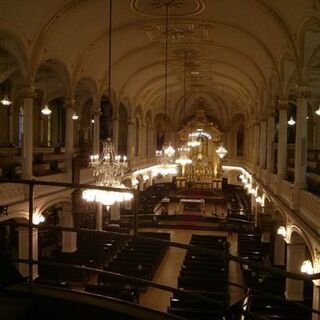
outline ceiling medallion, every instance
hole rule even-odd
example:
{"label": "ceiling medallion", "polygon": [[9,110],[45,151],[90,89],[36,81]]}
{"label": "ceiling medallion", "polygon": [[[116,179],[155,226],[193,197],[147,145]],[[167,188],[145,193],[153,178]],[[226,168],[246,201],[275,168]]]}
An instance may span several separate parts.
{"label": "ceiling medallion", "polygon": [[205,6],[202,0],[131,0],[130,6],[134,12],[140,15],[146,16],[150,16],[165,17],[165,7],[168,5],[170,9],[170,17],[177,17],[192,16],[198,14],[204,10]]}

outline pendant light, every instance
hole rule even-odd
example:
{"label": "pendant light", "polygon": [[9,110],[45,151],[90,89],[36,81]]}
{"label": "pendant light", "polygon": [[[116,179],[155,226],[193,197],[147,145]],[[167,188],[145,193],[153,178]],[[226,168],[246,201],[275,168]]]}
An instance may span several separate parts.
{"label": "pendant light", "polygon": [[72,116],[73,121],[74,120],[77,120],[79,117],[75,111]]}
{"label": "pendant light", "polygon": [[320,116],[320,103],[319,106],[317,110],[315,111],[316,115]]}
{"label": "pendant light", "polygon": [[[169,8],[170,2],[168,1],[164,3],[166,12],[165,17],[165,81],[164,102],[165,124],[164,133],[165,141],[167,136],[167,100],[168,74],[168,32],[169,12]],[[167,144],[166,140],[165,143],[162,152],[163,155],[170,160],[174,155],[175,153],[175,149],[171,146],[170,142]]]}
{"label": "pendant light", "polygon": [[290,120],[288,122],[289,125],[291,126],[295,125],[296,122],[295,121],[293,118],[293,116],[290,116]]}
{"label": "pendant light", "polygon": [[[50,109],[48,104],[45,104],[42,110],[41,109],[41,113],[47,116],[51,114],[52,113],[51,109]],[[45,96],[46,98],[48,88],[47,84],[48,78],[48,69],[46,69],[45,74],[46,72],[45,83]]]}

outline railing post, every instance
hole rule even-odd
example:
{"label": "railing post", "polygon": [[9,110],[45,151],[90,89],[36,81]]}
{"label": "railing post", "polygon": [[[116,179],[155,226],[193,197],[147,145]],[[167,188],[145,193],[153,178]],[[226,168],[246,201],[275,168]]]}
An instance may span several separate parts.
{"label": "railing post", "polygon": [[29,220],[28,224],[29,240],[29,254],[28,258],[29,272],[29,285],[32,286],[33,278],[33,230],[33,204],[34,186],[34,182],[30,180],[29,187]]}

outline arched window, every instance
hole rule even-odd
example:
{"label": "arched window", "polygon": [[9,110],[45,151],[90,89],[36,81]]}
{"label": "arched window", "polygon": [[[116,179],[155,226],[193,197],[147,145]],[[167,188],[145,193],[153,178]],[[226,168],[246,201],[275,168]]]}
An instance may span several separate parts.
{"label": "arched window", "polygon": [[236,155],[239,156],[243,156],[244,137],[244,130],[242,124],[237,131],[236,151]]}

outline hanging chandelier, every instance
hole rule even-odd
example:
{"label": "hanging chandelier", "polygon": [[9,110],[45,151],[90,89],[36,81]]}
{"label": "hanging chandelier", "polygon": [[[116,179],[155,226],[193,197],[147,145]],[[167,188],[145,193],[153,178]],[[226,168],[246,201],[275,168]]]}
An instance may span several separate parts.
{"label": "hanging chandelier", "polygon": [[[168,73],[168,31],[169,13],[169,9],[170,1],[166,1],[164,4],[166,12],[165,17],[165,76],[164,83],[165,81],[164,88],[165,88],[164,95],[164,103],[165,123],[164,135],[166,140],[167,126],[167,101]],[[163,166],[166,166],[173,158],[175,154],[175,150],[171,144],[170,141],[169,143],[165,143],[162,148],[162,150],[157,150],[156,152],[156,156]]]}
{"label": "hanging chandelier", "polygon": [[3,106],[10,106],[12,103],[12,101],[10,101],[7,93],[6,93],[1,101],[0,101]]}
{"label": "hanging chandelier", "polygon": [[[103,144],[102,155],[91,155],[89,164],[92,168],[95,179],[98,186],[110,187],[123,189],[123,191],[109,191],[90,189],[84,190],[81,197],[87,201],[95,201],[107,206],[108,211],[110,206],[117,202],[127,201],[133,199],[133,193],[128,191],[130,190],[121,183],[124,175],[128,170],[127,156],[116,155],[114,145],[110,137]],[[110,100],[111,92],[111,52],[112,54],[111,46],[112,24],[112,0],[109,0],[109,38],[108,55],[109,53],[108,62],[108,74],[109,78],[108,85],[108,94]],[[94,119],[90,121],[94,124]]]}
{"label": "hanging chandelier", "polygon": [[216,151],[217,155],[221,158],[219,159],[223,159],[228,152],[223,146],[224,145],[220,145],[220,146]]}
{"label": "hanging chandelier", "polygon": [[181,148],[178,148],[179,156],[176,160],[175,162],[182,165],[183,166],[187,165],[192,163],[192,161],[190,157],[190,148],[186,146],[182,146]]}
{"label": "hanging chandelier", "polygon": [[[12,102],[9,98],[9,94],[10,93],[6,92],[3,97],[1,101],[0,101],[3,106],[9,106],[13,103]],[[6,80],[9,75],[9,55],[6,51],[5,53],[6,59],[6,67],[5,74],[5,78]],[[9,84],[7,81],[8,86],[7,91],[9,91]]]}
{"label": "hanging chandelier", "polygon": [[47,105],[46,103],[41,111],[42,114],[46,115],[50,115],[52,112],[51,108],[50,110],[48,103]]}
{"label": "hanging chandelier", "polygon": [[[123,176],[128,170],[127,156],[115,155],[114,146],[110,138],[103,145],[103,150],[101,155],[91,155],[89,164],[93,171],[93,176],[95,177],[96,183],[99,186],[127,189],[122,183]],[[133,194],[130,192],[125,192],[109,191],[90,189],[85,189],[82,194],[83,199],[90,202],[93,201],[99,202],[106,206],[110,206],[117,202],[121,202],[133,199]]]}
{"label": "hanging chandelier", "polygon": [[[50,115],[52,113],[51,109],[50,109],[48,104],[45,104],[42,110],[41,111],[42,114],[46,115]],[[48,69],[46,69],[45,72],[45,95],[47,95],[48,87]]]}
{"label": "hanging chandelier", "polygon": [[288,122],[289,125],[291,126],[295,125],[296,122],[295,121],[292,116],[291,116],[289,121]]}
{"label": "hanging chandelier", "polygon": [[75,111],[72,116],[73,121],[74,120],[77,120],[79,117]]}

